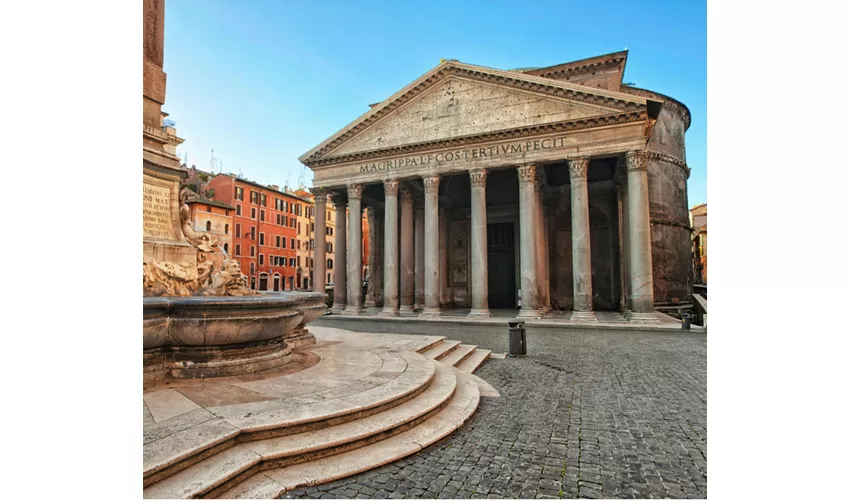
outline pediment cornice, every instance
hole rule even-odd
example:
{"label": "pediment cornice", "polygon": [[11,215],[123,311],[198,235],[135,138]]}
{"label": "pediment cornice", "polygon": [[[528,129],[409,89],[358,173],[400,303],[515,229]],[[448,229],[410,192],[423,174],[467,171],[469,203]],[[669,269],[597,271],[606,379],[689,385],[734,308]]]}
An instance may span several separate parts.
{"label": "pediment cornice", "polygon": [[320,158],[308,163],[313,167],[373,159],[390,156],[401,155],[468,146],[478,144],[502,141],[508,141],[537,136],[577,131],[587,129],[641,122],[648,122],[649,118],[646,109],[628,112],[611,114],[509,129],[480,134],[461,136],[438,140],[412,143],[394,147],[378,149],[344,155]]}
{"label": "pediment cornice", "polygon": [[[635,113],[646,113],[646,99],[641,96],[592,88],[533,75],[512,71],[506,71],[461,63],[457,61],[445,61],[389,98],[377,105],[344,128],[299,158],[302,163],[310,166],[342,161],[341,157],[326,158],[327,155],[354,137],[444,80],[453,77],[463,78],[586,104],[603,108],[600,118],[611,119],[604,111],[617,115],[631,116]],[[588,119],[570,121],[570,123],[588,121]],[[541,127],[558,124],[546,124]]]}

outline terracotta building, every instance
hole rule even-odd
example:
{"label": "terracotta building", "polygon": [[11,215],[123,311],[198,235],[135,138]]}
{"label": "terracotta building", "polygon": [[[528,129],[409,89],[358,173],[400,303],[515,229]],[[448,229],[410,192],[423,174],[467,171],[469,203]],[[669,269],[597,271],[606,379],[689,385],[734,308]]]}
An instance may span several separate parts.
{"label": "terracotta building", "polygon": [[[445,308],[466,309],[471,317],[487,317],[490,308],[515,309],[519,317],[534,318],[551,315],[571,321],[593,322],[621,313],[631,322],[658,322],[655,309],[690,301],[691,272],[685,134],[692,120],[687,106],[672,97],[623,83],[628,53],[624,51],[546,67],[505,70],[446,60],[380,103],[364,108],[364,114],[298,158],[313,172],[314,191],[347,200],[335,206],[335,220],[359,221],[362,208],[375,209],[368,252],[361,245],[362,225],[348,223],[347,239],[334,244],[338,256],[346,251],[356,263],[369,254],[373,286],[363,295],[363,269],[349,269],[335,278],[334,308],[345,306],[344,313],[359,314],[373,302],[387,316],[420,312],[424,316],[436,316]],[[318,198],[316,227],[324,227],[328,218]]]}
{"label": "terracotta building", "polygon": [[[234,224],[233,216],[234,210],[233,206],[214,200],[210,200],[197,197],[187,201],[191,211],[192,228],[197,232],[209,232],[217,238],[219,248],[229,255],[232,248],[232,236]],[[213,262],[217,269],[221,267],[225,257],[224,253],[213,254]]]}
{"label": "terracotta building", "polygon": [[707,204],[703,203],[690,209],[691,228],[693,228],[692,239],[692,247],[694,279],[696,284],[707,284]]}
{"label": "terracotta building", "polygon": [[304,202],[295,197],[279,190],[277,186],[266,186],[227,174],[218,174],[206,186],[212,190],[212,199],[235,207],[233,217],[232,256],[239,260],[242,270],[249,278],[249,287],[261,291],[297,290],[296,280],[297,270],[296,255],[297,227],[296,206]]}
{"label": "terracotta building", "polygon": [[311,194],[302,189],[292,192],[285,190],[294,200],[294,212],[297,220],[296,227],[296,278],[295,283],[296,289],[305,290],[310,289],[312,280],[311,275],[311,261],[313,253],[310,247],[310,226],[312,218],[310,216],[313,204],[313,198]]}

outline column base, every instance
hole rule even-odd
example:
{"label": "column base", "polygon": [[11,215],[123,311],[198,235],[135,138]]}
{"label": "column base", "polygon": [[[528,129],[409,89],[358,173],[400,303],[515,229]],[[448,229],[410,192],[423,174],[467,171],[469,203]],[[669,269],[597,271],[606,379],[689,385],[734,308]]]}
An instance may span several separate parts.
{"label": "column base", "polygon": [[378,316],[387,317],[395,317],[399,316],[399,310],[393,307],[384,307],[378,314]]}
{"label": "column base", "polygon": [[366,300],[364,303],[364,307],[367,308],[372,308],[376,307],[376,302],[373,300]]}
{"label": "column base", "polygon": [[414,311],[422,311],[424,308],[424,304],[422,303],[418,303],[414,305]]}
{"label": "column base", "polygon": [[437,317],[441,316],[441,310],[438,308],[433,308],[425,307],[419,315],[419,317],[427,318],[430,317]]}
{"label": "column base", "polygon": [[540,311],[533,309],[520,309],[520,310],[516,317],[526,319],[537,319],[541,318]]}
{"label": "column base", "polygon": [[346,304],[344,303],[337,305],[335,302],[331,309],[331,313],[334,314],[342,314],[346,308]]}
{"label": "column base", "polygon": [[402,305],[399,307],[398,314],[400,316],[413,316],[414,314],[414,310],[412,305]]}
{"label": "column base", "polygon": [[487,318],[491,317],[491,313],[490,313],[489,309],[471,309],[467,316],[469,318]]}
{"label": "column base", "polygon": [[354,316],[363,314],[364,310],[362,306],[347,305],[342,313],[343,315],[347,315]]}
{"label": "column base", "polygon": [[641,313],[629,311],[625,314],[630,323],[651,324],[655,324],[660,323],[655,313]]}
{"label": "column base", "polygon": [[570,319],[572,321],[579,322],[594,323],[598,321],[598,319],[593,311],[572,311]]}

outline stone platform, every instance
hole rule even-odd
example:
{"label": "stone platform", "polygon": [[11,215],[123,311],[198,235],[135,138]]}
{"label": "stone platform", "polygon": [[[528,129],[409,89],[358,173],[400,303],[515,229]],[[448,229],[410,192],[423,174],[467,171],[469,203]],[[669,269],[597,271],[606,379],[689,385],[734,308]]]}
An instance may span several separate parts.
{"label": "stone platform", "polygon": [[[540,318],[518,318],[529,326],[557,328],[577,328],[581,329],[596,328],[606,330],[673,331],[681,331],[682,324],[680,320],[656,311],[654,315],[657,321],[649,323],[643,320],[631,319],[620,312],[600,311],[595,312],[596,322],[573,320],[571,311],[551,311]],[[469,325],[495,325],[506,326],[508,321],[517,319],[518,310],[508,309],[490,309],[491,317],[468,317],[469,309],[443,309],[439,316],[423,315],[417,313],[394,316],[379,316],[381,308],[368,308],[359,314],[352,315],[333,313],[322,317],[327,320],[391,321],[409,323],[423,322],[428,323],[445,323]],[[695,332],[704,332],[705,328],[692,324],[691,329]]]}
{"label": "stone platform", "polygon": [[499,396],[486,382],[472,374],[489,356],[491,352],[437,336],[373,334],[310,326],[318,343],[293,349],[293,360],[285,367],[260,373],[212,379],[170,380],[144,391],[144,498],[274,498],[297,487],[315,485],[357,474],[412,454],[450,435],[474,414],[481,396]]}

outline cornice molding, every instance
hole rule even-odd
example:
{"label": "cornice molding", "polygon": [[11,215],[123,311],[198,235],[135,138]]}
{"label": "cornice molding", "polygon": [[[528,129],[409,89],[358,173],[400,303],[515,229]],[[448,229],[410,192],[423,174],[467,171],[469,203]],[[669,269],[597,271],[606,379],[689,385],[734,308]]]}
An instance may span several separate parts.
{"label": "cornice molding", "polygon": [[631,86],[621,85],[620,91],[624,93],[661,100],[662,102],[662,107],[666,107],[677,114],[683,121],[685,131],[689,129],[691,122],[691,115],[689,109],[684,104],[673,98],[656,92]]}
{"label": "cornice molding", "polygon": [[626,57],[617,57],[611,59],[591,62],[577,66],[567,67],[563,67],[566,65],[560,65],[542,69],[525,71],[524,73],[549,78],[555,78],[569,74],[586,73],[589,71],[597,70],[609,67],[619,67],[625,61]]}
{"label": "cornice molding", "polygon": [[681,219],[666,217],[650,217],[650,223],[652,224],[669,226],[682,228],[691,231],[692,229],[688,220],[686,219]]}
{"label": "cornice molding", "polygon": [[646,156],[647,156],[647,160],[657,162],[662,162],[670,164],[680,168],[685,172],[687,179],[690,175],[690,170],[686,163],[682,160],[666,154],[658,152],[651,151],[647,151]]}
{"label": "cornice molding", "polygon": [[314,161],[304,161],[308,166],[312,167],[366,160],[388,156],[405,155],[434,150],[467,146],[488,142],[513,140],[547,134],[571,132],[588,129],[646,121],[648,117],[646,111],[605,115],[530,126],[526,126],[479,134],[409,144],[333,157],[322,158]]}

